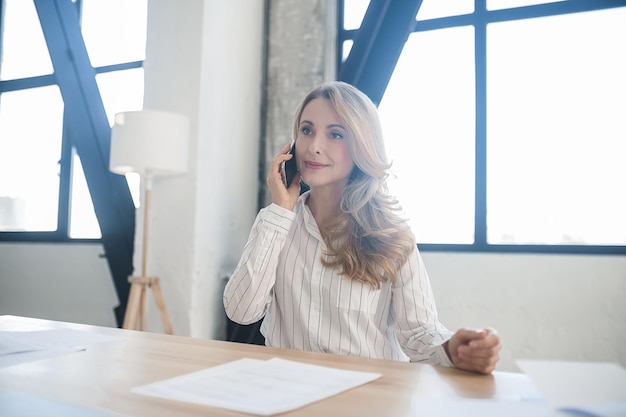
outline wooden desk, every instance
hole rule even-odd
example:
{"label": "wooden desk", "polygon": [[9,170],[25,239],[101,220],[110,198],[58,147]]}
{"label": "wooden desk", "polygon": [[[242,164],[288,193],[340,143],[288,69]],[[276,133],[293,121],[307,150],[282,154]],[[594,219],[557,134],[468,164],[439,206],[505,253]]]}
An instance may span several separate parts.
{"label": "wooden desk", "polygon": [[0,316],[0,330],[35,330],[65,328],[122,336],[122,340],[87,346],[87,350],[0,369],[0,390],[18,390],[46,398],[78,405],[101,408],[130,416],[160,417],[229,416],[251,416],[227,410],[165,400],[131,393],[130,388],[189,373],[245,357],[267,359],[274,357],[345,369],[381,373],[382,377],[372,382],[280,416],[305,416],[380,417],[411,416],[411,401],[416,396],[433,394],[459,398],[508,398],[525,394],[530,388],[524,378],[515,378],[515,374],[497,373],[486,376],[440,367],[265,347],[238,343],[189,338],[185,337],[9,316]]}

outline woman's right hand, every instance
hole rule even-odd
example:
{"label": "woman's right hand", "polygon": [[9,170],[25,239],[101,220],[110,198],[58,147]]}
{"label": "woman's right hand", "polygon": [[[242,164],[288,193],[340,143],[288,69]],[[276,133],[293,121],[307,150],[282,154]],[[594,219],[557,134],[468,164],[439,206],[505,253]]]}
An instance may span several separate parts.
{"label": "woman's right hand", "polygon": [[273,203],[290,210],[294,209],[300,193],[300,172],[297,171],[288,189],[285,184],[284,162],[294,157],[289,152],[291,145],[287,144],[273,159],[270,164],[269,170],[266,181],[271,193]]}

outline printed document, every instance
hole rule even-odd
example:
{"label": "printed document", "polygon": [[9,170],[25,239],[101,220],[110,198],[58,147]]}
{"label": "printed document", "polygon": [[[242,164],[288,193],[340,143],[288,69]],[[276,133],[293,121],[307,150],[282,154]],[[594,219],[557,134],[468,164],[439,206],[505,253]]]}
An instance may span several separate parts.
{"label": "printed document", "polygon": [[179,401],[223,408],[260,415],[268,416],[288,411],[304,406],[377,379],[381,374],[345,370],[308,364],[276,358],[265,360],[245,358],[196,372],[132,389],[132,391],[139,394],[159,397]]}

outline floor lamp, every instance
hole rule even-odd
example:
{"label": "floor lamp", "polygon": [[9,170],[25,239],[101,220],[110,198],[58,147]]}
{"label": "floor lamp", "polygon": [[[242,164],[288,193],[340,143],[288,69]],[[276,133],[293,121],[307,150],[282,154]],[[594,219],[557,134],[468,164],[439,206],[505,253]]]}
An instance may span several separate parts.
{"label": "floor lamp", "polygon": [[141,276],[130,276],[128,280],[131,286],[123,324],[123,328],[145,330],[146,322],[146,304],[147,292],[151,288],[161,319],[165,334],[174,334],[158,277],[149,276],[147,270],[148,259],[152,182],[155,177],[184,174],[187,170],[188,152],[189,120],[183,115],[157,110],[143,110],[115,114],[114,125],[111,132],[110,170],[117,174],[138,173],[143,182],[144,194],[143,207],[144,211],[142,237]]}

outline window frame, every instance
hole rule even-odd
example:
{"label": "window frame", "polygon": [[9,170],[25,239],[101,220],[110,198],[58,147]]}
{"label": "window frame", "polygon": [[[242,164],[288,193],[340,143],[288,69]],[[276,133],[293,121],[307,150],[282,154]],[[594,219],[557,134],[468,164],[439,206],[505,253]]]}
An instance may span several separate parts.
{"label": "window frame", "polygon": [[[626,6],[624,0],[573,0],[496,10],[487,10],[486,0],[474,0],[474,13],[423,20],[413,19],[407,33],[421,32],[460,26],[473,26],[475,33],[474,45],[475,61],[476,100],[475,181],[474,240],[473,244],[417,244],[421,251],[460,252],[516,253],[590,254],[599,255],[626,255],[626,246],[607,245],[521,244],[491,244],[487,242],[487,174],[486,111],[487,25],[493,23],[560,15],[622,7]],[[373,14],[381,15],[381,10],[391,6],[390,0],[371,0],[360,29],[345,29],[343,24],[344,18],[344,0],[337,0],[337,72],[344,81],[351,82],[349,71],[355,71],[353,52],[357,43],[364,38],[368,39],[367,33],[359,32],[376,29],[377,33],[369,36],[368,47],[393,49],[398,47],[397,41],[391,38],[383,39],[385,21],[383,17],[373,25],[368,21],[370,9],[374,10]],[[375,103],[379,104],[391,74],[375,80],[361,78],[357,86],[367,93],[374,91],[374,96],[370,95]],[[363,68],[377,65],[371,57],[358,55],[356,59],[362,60],[355,68]],[[343,45],[347,41],[353,41],[352,49],[344,61]],[[415,0],[414,6],[420,7],[422,0]],[[385,68],[378,73],[387,74],[390,68]],[[393,62],[385,64],[394,67],[399,54]]]}
{"label": "window frame", "polygon": [[[64,108],[61,156],[59,162],[59,189],[57,217],[57,229],[53,231],[0,231],[0,242],[46,242],[69,243],[88,243],[99,242],[102,238],[71,238],[69,232],[70,221],[71,175],[73,166],[72,155],[73,145],[68,133],[69,129],[67,119],[70,115]],[[7,92],[19,91],[48,86],[58,85],[56,77],[52,74],[9,80],[0,80],[0,94]],[[139,68],[143,67],[143,61],[134,61],[114,65],[110,65],[94,68],[96,74]]]}
{"label": "window frame", "polygon": [[[73,166],[72,152],[75,147],[71,140],[68,119],[70,115],[65,106],[63,113],[63,123],[61,145],[61,156],[59,162],[59,188],[57,218],[57,229],[53,231],[0,231],[0,242],[34,242],[57,243],[89,243],[100,242],[102,238],[70,238],[71,183],[72,179],[71,175]],[[58,77],[55,73],[7,80],[0,80],[0,94],[17,91],[22,91],[30,89],[55,85],[59,86]],[[116,64],[93,67],[94,73],[98,74],[142,68],[144,61],[139,60]],[[80,22],[83,0],[77,0],[72,4],[77,10]],[[72,68],[58,68],[54,71],[72,71]],[[2,39],[2,33],[0,33],[0,42]],[[69,95],[76,92],[69,91]],[[0,0],[1,4],[5,2]]]}

